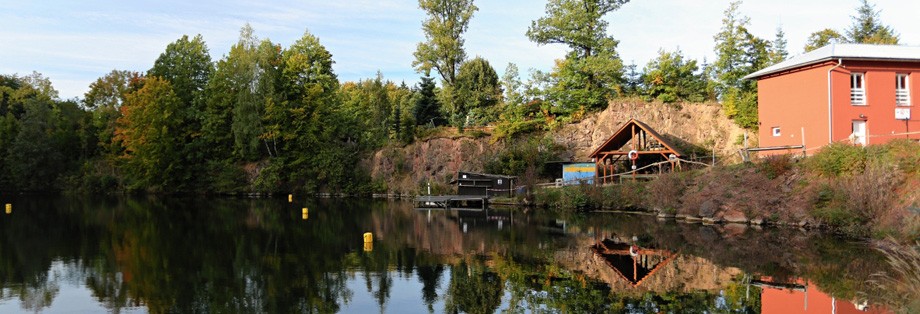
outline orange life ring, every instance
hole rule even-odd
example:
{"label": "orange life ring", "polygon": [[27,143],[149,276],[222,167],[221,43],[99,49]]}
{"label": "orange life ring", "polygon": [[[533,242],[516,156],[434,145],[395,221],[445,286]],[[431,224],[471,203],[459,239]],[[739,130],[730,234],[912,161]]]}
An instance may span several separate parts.
{"label": "orange life ring", "polygon": [[628,158],[631,160],[637,160],[638,158],[638,153],[636,150],[632,150],[628,152]]}

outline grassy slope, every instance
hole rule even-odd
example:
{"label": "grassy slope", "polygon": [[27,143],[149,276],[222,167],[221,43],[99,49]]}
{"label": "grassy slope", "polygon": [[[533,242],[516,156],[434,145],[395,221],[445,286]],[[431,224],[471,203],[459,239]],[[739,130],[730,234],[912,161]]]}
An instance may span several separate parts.
{"label": "grassy slope", "polygon": [[714,218],[742,214],[749,219],[761,218],[773,222],[785,222],[825,227],[851,236],[880,238],[890,236],[903,240],[917,239],[920,233],[920,143],[901,140],[887,144],[862,147],[841,144],[829,146],[816,155],[803,159],[794,159],[788,156],[768,158],[754,163],[739,164],[689,172],[668,174],[649,182],[597,188],[591,187],[577,187],[556,191],[538,191],[538,202],[563,211],[596,208],[627,208]]}

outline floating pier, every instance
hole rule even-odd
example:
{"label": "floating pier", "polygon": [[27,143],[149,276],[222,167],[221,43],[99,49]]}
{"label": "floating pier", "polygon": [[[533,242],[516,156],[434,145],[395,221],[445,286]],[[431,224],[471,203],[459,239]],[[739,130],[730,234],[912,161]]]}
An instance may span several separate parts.
{"label": "floating pier", "polygon": [[481,195],[424,195],[416,197],[415,201],[416,205],[416,208],[431,208],[454,209],[481,209],[483,210],[487,207],[489,196]]}

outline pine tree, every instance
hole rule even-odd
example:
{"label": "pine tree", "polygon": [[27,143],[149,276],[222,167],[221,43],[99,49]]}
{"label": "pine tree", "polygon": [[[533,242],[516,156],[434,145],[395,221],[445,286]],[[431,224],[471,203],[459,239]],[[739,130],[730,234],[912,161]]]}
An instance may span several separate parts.
{"label": "pine tree", "polygon": [[415,103],[415,107],[413,112],[417,125],[422,125],[439,126],[445,123],[443,116],[440,109],[440,104],[435,93],[435,85],[432,78],[426,74],[426,76],[422,77],[418,87],[419,92]]}
{"label": "pine tree", "polygon": [[785,34],[781,27],[777,27],[775,38],[769,50],[769,64],[775,64],[784,61],[788,56],[787,45],[787,41],[785,38]]}
{"label": "pine tree", "polygon": [[853,23],[846,31],[848,41],[852,43],[881,44],[899,44],[899,36],[890,27],[883,25],[879,19],[879,11],[876,11],[874,5],[869,4],[867,0],[862,0],[861,6],[857,8],[857,16],[852,16]]}

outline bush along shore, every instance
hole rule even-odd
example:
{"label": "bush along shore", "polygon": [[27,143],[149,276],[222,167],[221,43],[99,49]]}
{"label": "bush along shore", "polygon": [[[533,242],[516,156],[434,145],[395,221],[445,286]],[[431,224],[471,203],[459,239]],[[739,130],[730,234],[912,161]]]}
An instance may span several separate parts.
{"label": "bush along shore", "polygon": [[913,241],[920,237],[920,143],[898,139],[887,144],[864,147],[844,144],[829,145],[813,156],[798,158],[786,155],[768,157],[756,162],[714,167],[708,169],[665,174],[652,181],[631,181],[616,185],[602,186],[587,185],[550,188],[534,191],[534,202],[539,206],[562,212],[609,210],[623,210],[656,214],[661,217],[683,219],[708,223],[738,223],[792,225],[805,228],[821,228],[853,237],[866,238],[892,238],[904,241]]}

